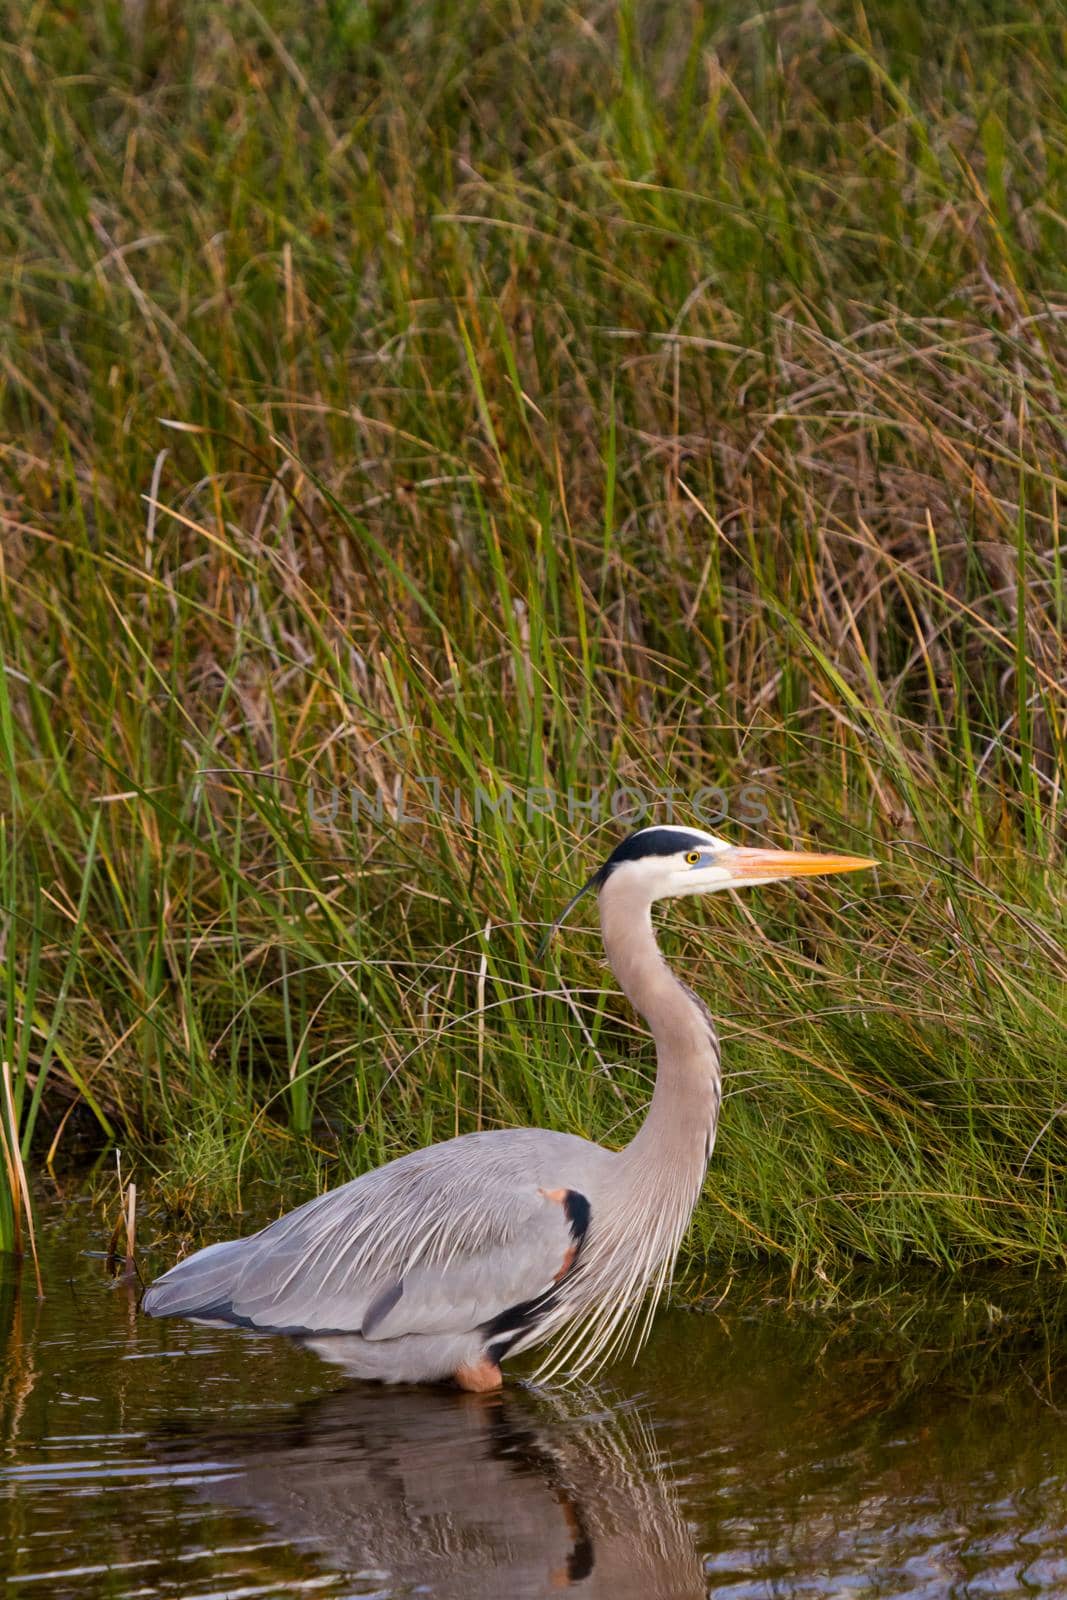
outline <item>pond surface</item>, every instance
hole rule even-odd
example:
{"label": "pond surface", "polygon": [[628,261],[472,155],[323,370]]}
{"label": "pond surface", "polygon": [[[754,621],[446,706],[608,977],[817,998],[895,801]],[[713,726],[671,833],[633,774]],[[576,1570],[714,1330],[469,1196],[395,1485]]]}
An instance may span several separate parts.
{"label": "pond surface", "polygon": [[[619,1365],[595,1385],[553,1393],[512,1381],[498,1397],[354,1385],[289,1341],[139,1317],[135,1296],[85,1253],[103,1242],[96,1213],[43,1214],[45,1301],[9,1259],[1,1265],[3,1333],[0,1570],[7,1595],[53,1600],[107,1597],[436,1597],[508,1600],[573,1593],[577,1599],[670,1600],[709,1595],[755,1600],[796,1596],[931,1597],[1067,1595],[1067,1419],[1043,1379],[1048,1354],[1032,1341],[1006,1353],[977,1338],[970,1356],[950,1355],[936,1339],[898,1335],[769,1308],[663,1313],[637,1366]],[[999,1313],[981,1305],[974,1327],[992,1326]]]}

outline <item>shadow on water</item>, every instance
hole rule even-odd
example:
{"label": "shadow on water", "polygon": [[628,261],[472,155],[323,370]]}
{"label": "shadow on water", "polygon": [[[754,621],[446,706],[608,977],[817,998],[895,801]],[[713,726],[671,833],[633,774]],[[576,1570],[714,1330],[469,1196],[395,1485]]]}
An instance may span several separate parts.
{"label": "shadow on water", "polygon": [[850,1596],[967,1600],[996,1595],[1067,1595],[1067,1417],[1054,1363],[1064,1361],[1063,1319],[1033,1292],[936,1293],[933,1283],[882,1296],[860,1316],[774,1307],[770,1282],[714,1314],[665,1313],[637,1367],[617,1367],[597,1386],[551,1392],[513,1383],[499,1396],[337,1385],[337,1372],[289,1341],[142,1318],[127,1288],[113,1287],[84,1250],[100,1243],[97,1231],[68,1209],[44,1226],[46,1301],[0,1262],[0,1311],[5,1329],[0,1414],[0,1595],[67,1599],[301,1596],[542,1597],[568,1592],[584,1600],[668,1600],[706,1594],[744,1600]]}

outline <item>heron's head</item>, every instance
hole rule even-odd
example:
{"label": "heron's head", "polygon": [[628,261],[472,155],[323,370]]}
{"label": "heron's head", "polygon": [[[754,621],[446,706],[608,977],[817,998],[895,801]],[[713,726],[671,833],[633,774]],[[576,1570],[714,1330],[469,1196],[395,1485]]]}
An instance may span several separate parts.
{"label": "heron's head", "polygon": [[556,929],[588,889],[624,891],[630,904],[643,900],[647,905],[660,899],[702,894],[806,876],[850,872],[878,864],[873,859],[847,855],[736,846],[714,834],[678,825],[655,825],[640,829],[623,840],[561,913],[549,933]]}

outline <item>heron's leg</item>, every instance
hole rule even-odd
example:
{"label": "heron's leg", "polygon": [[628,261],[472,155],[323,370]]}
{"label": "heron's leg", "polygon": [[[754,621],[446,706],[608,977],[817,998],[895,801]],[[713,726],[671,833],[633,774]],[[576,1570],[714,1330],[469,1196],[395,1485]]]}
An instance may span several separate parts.
{"label": "heron's leg", "polygon": [[494,1391],[502,1386],[502,1374],[500,1366],[486,1355],[479,1362],[461,1366],[455,1372],[454,1379],[458,1386],[466,1391],[479,1393]]}

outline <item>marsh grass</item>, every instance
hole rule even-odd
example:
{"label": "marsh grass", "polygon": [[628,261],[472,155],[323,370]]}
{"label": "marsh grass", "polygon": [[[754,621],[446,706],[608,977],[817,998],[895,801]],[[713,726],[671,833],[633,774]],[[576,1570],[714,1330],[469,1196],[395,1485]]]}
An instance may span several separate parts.
{"label": "marsh grass", "polygon": [[[1067,1138],[1062,921],[1064,727],[1063,436],[1067,125],[1061,100],[1062,22],[1052,7],[789,6],[753,17],[746,8],[533,7],[150,0],[62,9],[12,4],[0,63],[3,265],[0,628],[6,1058],[26,1157],[61,1156],[75,1125],[135,1141],[167,1207],[200,1216],[284,1179],[287,1203],[434,1137],[528,1121],[622,1142],[649,1091],[649,1043],[610,985],[580,916],[539,966],[541,930],[624,826],[588,811],[475,810],[476,792],[674,790],[761,785],[770,817],[746,837],[868,850],[885,864],[869,877],[671,909],[664,941],[722,1022],[729,1098],[686,1281],[698,1291],[753,1254],[835,1282],[855,1261],[1064,1265]],[[442,805],[420,800],[419,775],[441,781]],[[352,816],[353,790],[383,803]]]}

